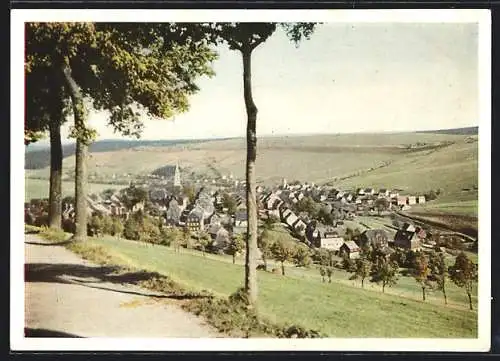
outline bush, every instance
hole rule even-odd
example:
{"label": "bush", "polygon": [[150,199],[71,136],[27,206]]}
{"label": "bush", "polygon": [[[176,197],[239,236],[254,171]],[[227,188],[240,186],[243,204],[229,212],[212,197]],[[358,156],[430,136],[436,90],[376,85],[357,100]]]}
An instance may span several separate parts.
{"label": "bush", "polygon": [[140,238],[140,225],[135,218],[135,217],[130,216],[125,223],[124,228],[123,234],[126,239],[133,240],[139,240]]}
{"label": "bush", "polygon": [[47,240],[57,242],[62,242],[66,240],[68,238],[65,232],[61,230],[47,227],[43,226],[39,234],[41,237]]}
{"label": "bush", "polygon": [[38,227],[47,226],[49,225],[49,218],[48,213],[44,213],[40,215],[35,217],[34,225]]}
{"label": "bush", "polygon": [[62,224],[62,228],[64,231],[65,232],[74,234],[76,230],[76,226],[73,220],[71,219],[63,219]]}

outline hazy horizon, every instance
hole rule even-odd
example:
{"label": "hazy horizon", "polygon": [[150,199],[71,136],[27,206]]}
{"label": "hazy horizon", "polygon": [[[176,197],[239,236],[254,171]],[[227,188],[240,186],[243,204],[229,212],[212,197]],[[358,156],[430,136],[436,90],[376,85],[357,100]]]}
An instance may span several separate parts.
{"label": "hazy horizon", "polygon": [[[257,137],[259,138],[269,138],[292,137],[309,136],[332,135],[368,134],[391,134],[410,133],[427,132],[474,128],[478,128],[478,125],[469,125],[471,126],[452,128],[426,129],[418,129],[406,131],[381,131],[377,132],[369,131],[347,132],[337,133],[299,133],[277,134],[263,134]],[[220,136],[222,137],[201,138],[179,138],[171,139],[151,138],[147,139],[143,138],[135,139],[137,138],[127,138],[123,137],[119,138],[101,138],[96,140],[95,142],[110,141],[124,141],[128,142],[133,141],[146,141],[150,142],[161,141],[170,141],[174,142],[179,141],[218,140],[246,138],[243,134],[238,136],[228,137]],[[50,144],[48,137],[31,144],[26,147],[27,149],[37,147],[48,147]],[[62,139],[62,145],[74,144],[75,140],[66,139]]]}

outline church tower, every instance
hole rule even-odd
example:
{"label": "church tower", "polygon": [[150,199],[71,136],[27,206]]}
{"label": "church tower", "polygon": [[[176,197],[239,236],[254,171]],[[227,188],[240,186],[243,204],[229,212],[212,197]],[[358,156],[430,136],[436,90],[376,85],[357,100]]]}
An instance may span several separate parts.
{"label": "church tower", "polygon": [[180,170],[178,162],[177,162],[175,167],[174,176],[174,187],[181,187],[181,179]]}

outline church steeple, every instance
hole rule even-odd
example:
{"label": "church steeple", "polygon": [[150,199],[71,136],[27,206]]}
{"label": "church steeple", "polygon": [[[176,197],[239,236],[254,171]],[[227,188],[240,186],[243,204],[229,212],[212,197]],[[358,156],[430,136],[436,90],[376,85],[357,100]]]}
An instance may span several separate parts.
{"label": "church steeple", "polygon": [[174,176],[174,187],[181,187],[181,179],[179,163],[178,160],[175,167]]}

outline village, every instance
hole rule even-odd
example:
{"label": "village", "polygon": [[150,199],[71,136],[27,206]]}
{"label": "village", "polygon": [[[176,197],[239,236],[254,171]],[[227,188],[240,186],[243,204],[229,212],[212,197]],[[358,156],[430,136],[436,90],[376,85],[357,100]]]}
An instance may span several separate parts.
{"label": "village", "polygon": [[[358,258],[362,249],[368,246],[376,247],[386,254],[391,254],[396,249],[415,251],[426,249],[434,249],[442,236],[429,227],[413,224],[405,219],[398,219],[399,212],[410,209],[412,205],[426,203],[426,195],[402,195],[398,190],[366,188],[351,190],[342,190],[331,187],[296,181],[289,183],[284,178],[280,184],[273,187],[257,186],[259,222],[271,223],[289,233],[290,237],[312,249],[325,249],[341,257]],[[89,195],[87,199],[89,217],[106,215],[123,223],[133,214],[145,214],[157,220],[160,228],[181,230],[196,240],[205,235],[210,240],[207,250],[217,253],[223,253],[231,246],[231,242],[235,237],[244,235],[247,229],[245,182],[230,175],[211,178],[181,179],[181,167],[177,164],[162,167],[136,184],[130,183],[128,188],[117,191],[110,190],[102,193]],[[25,205],[26,224],[36,224],[38,219],[43,219],[44,212],[41,200],[33,200]],[[63,202],[63,225],[68,223],[70,232],[74,216],[73,198],[67,197]],[[89,233],[93,232],[90,224]],[[38,225],[44,225],[41,220]]]}

